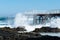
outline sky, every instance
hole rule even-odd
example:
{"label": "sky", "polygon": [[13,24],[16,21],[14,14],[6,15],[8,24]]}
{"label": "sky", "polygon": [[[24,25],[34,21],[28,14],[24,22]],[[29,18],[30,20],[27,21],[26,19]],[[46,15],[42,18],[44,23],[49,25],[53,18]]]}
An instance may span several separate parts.
{"label": "sky", "polygon": [[3,16],[15,16],[17,13],[26,11],[33,10],[49,10],[56,9],[60,9],[60,0],[0,0],[0,17]]}

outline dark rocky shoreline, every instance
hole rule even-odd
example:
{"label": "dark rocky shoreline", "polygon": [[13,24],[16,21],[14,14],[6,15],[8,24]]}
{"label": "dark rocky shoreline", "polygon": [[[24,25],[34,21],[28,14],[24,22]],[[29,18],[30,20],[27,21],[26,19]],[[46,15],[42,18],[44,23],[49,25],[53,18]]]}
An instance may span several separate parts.
{"label": "dark rocky shoreline", "polygon": [[[43,35],[37,33],[33,33],[32,32],[28,33],[22,33],[22,35],[20,35],[20,39],[18,40],[60,40],[60,37],[55,36]],[[25,35],[24,36],[24,34],[25,34]]]}
{"label": "dark rocky shoreline", "polygon": [[25,40],[60,40],[60,37],[52,36],[44,35],[46,36],[42,36],[37,38],[28,38]]}
{"label": "dark rocky shoreline", "polygon": [[60,37],[54,36],[44,35],[44,36],[38,33],[33,32],[29,32],[19,33],[12,32],[0,30],[0,40],[60,40]]}
{"label": "dark rocky shoreline", "polygon": [[[45,35],[41,35],[40,32],[56,32],[54,33],[58,32],[59,29],[60,31],[60,29],[54,28],[55,29],[51,29],[54,31],[48,31],[52,28],[47,28],[45,27],[41,29],[38,29],[34,31],[30,32],[24,32],[25,30],[26,29],[22,28],[17,27],[19,28],[14,28],[12,29],[8,27],[4,27],[6,28],[0,28],[0,40],[60,40],[60,37],[54,36]],[[57,31],[55,30],[57,29]],[[18,32],[19,30],[20,32]],[[21,32],[21,31],[22,31],[23,32]]]}
{"label": "dark rocky shoreline", "polygon": [[35,32],[50,32],[55,33],[60,32],[60,29],[59,28],[55,28],[47,27],[40,27],[42,28],[37,28],[34,30],[32,31]]}

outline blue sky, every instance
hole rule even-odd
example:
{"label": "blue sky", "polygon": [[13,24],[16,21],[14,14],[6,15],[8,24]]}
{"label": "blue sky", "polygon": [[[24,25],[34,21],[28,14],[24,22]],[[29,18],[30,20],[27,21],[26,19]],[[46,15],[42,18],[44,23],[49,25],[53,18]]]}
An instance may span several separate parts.
{"label": "blue sky", "polygon": [[60,0],[0,0],[0,16],[13,16],[17,13],[26,11],[31,10],[49,10],[56,9],[60,9]]}

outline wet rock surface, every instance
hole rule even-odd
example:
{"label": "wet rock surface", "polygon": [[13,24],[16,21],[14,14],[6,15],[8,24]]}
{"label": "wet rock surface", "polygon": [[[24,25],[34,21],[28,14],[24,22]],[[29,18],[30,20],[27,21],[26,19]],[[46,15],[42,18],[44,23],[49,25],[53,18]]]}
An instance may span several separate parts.
{"label": "wet rock surface", "polygon": [[43,27],[41,28],[37,28],[32,32],[50,32],[55,33],[60,32],[60,29],[59,28],[55,28],[47,27]]}
{"label": "wet rock surface", "polygon": [[[19,31],[23,29],[21,28],[22,29],[19,28],[15,29],[17,28],[13,29],[8,28],[4,27],[6,28],[0,28],[0,39],[5,40],[60,40],[60,37],[55,36],[51,36],[45,35],[44,36],[40,34],[40,32],[36,32],[39,31],[40,29],[39,30],[37,29],[38,30],[34,32],[31,32],[21,31]],[[46,31],[43,30],[47,29],[48,31],[46,32],[50,32],[49,31],[49,29],[47,28],[42,28],[43,31],[41,31],[43,32],[44,31],[45,33]],[[55,32],[54,30],[53,32]],[[17,30],[18,29],[20,30]],[[15,31],[16,30],[18,31]]]}
{"label": "wet rock surface", "polygon": [[44,36],[33,38],[28,38],[25,40],[60,40],[60,37],[52,36],[46,36],[48,35]]}
{"label": "wet rock surface", "polygon": [[60,40],[60,37],[55,36],[51,36],[45,35],[44,36],[36,33],[24,33],[20,35],[20,39],[18,40]]}

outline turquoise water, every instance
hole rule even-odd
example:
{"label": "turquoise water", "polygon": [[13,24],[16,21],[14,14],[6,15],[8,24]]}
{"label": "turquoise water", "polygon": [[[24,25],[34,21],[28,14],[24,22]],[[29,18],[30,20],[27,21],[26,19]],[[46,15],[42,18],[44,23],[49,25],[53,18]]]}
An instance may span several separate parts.
{"label": "turquoise water", "polygon": [[9,26],[7,25],[12,25],[12,28],[14,23],[14,18],[12,17],[7,18],[9,17],[0,17],[0,27]]}

